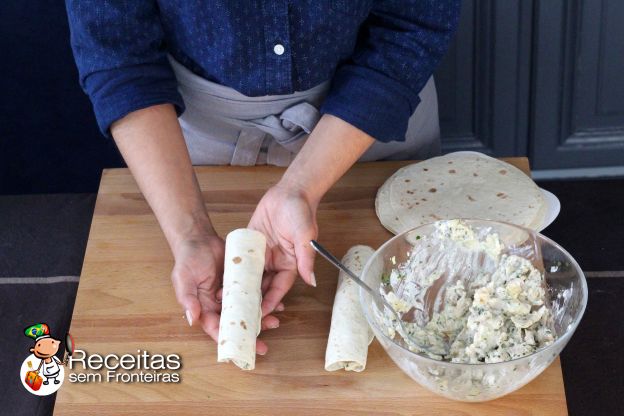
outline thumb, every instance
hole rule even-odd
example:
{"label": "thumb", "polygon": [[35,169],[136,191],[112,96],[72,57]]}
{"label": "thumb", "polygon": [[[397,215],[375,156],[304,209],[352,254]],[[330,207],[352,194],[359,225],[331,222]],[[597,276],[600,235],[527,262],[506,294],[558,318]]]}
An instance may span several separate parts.
{"label": "thumb", "polygon": [[201,310],[201,305],[197,296],[197,288],[195,284],[192,280],[174,276],[173,283],[177,300],[184,310],[184,314],[189,326],[193,326],[194,323],[199,321]]}
{"label": "thumb", "polygon": [[314,272],[314,266],[315,252],[309,241],[317,239],[317,229],[315,224],[305,232],[299,234],[296,239],[294,246],[298,272],[306,283],[312,286],[316,287],[316,280]]}

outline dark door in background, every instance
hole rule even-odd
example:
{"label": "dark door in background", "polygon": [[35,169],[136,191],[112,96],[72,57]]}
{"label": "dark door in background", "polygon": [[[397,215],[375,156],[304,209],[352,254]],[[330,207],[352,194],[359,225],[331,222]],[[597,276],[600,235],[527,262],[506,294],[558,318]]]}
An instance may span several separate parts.
{"label": "dark door in background", "polygon": [[461,20],[456,39],[436,75],[444,150],[480,150],[497,156],[526,155],[530,157],[533,169],[546,169],[624,165],[624,2],[620,0],[602,0],[492,1],[464,0]]}

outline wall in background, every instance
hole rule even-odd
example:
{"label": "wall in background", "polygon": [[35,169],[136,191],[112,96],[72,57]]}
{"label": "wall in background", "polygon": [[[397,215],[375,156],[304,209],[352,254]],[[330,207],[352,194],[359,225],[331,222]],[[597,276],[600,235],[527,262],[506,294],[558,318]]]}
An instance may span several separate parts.
{"label": "wall in background", "polygon": [[[444,150],[476,150],[499,156],[528,155],[535,169],[624,165],[624,24],[624,2],[617,0],[568,0],[531,1],[527,0],[463,0],[462,16],[457,38],[436,74]],[[56,192],[93,192],[97,190],[101,168],[124,165],[113,143],[99,135],[88,99],[79,88],[77,72],[71,54],[64,2],[57,0],[40,0],[35,2],[0,2],[0,170],[0,194]]]}
{"label": "wall in background", "polygon": [[25,1],[0,1],[0,112],[0,194],[68,192],[97,192],[101,168],[121,166],[122,162],[112,141],[104,139],[97,129],[90,102],[78,85],[78,76],[70,49],[68,25],[63,0]]}

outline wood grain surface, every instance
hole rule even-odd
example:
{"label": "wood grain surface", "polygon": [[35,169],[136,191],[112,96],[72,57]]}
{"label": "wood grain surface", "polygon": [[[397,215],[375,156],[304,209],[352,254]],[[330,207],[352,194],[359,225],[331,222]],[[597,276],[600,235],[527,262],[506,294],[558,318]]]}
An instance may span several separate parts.
{"label": "wood grain surface", "polygon": [[[318,257],[315,268],[318,288],[308,287],[299,279],[284,301],[287,310],[279,314],[280,328],[260,334],[269,346],[268,354],[257,359],[256,370],[244,373],[232,364],[217,364],[215,343],[197,327],[189,328],[175,299],[169,278],[173,260],[155,218],[127,169],[114,169],[103,173],[78,290],[71,329],[77,348],[93,353],[136,353],[138,349],[160,354],[177,353],[182,357],[181,383],[71,383],[67,380],[58,393],[55,415],[72,415],[235,414],[271,415],[276,414],[316,415],[326,414],[443,415],[565,415],[567,411],[559,358],[538,378],[513,394],[490,402],[471,404],[456,402],[437,396],[418,385],[396,367],[376,340],[370,345],[367,369],[361,373],[324,371],[324,357],[338,272]],[[341,257],[351,245],[364,244],[377,247],[392,235],[380,225],[374,211],[374,200],[377,189],[395,170],[410,162],[376,162],[355,165],[322,200],[318,213],[321,243]],[[228,167],[196,167],[197,174],[210,216],[219,234],[224,236],[232,229],[246,226],[255,206],[267,188],[278,181],[284,169],[273,167]],[[526,172],[530,169],[526,158],[506,159]]]}

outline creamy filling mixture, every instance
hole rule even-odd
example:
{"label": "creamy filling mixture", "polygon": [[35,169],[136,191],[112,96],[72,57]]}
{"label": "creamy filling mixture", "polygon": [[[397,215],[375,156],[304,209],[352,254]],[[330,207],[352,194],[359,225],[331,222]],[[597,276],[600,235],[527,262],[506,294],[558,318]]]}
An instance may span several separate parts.
{"label": "creamy filling mixture", "polygon": [[[460,363],[493,363],[507,361],[525,356],[553,342],[555,338],[552,328],[552,313],[548,307],[543,275],[529,260],[515,255],[503,254],[504,247],[497,234],[477,235],[473,229],[459,219],[436,222],[436,231],[428,240],[424,237],[418,241],[408,260],[394,268],[389,276],[382,277],[381,293],[398,312],[406,312],[412,309],[426,309],[425,293],[444,282],[443,293],[436,302],[444,302],[435,308],[430,320],[422,327],[417,323],[405,323],[409,337],[405,336],[391,313],[387,310],[381,317],[391,337],[401,336],[412,351],[424,353],[435,359]],[[410,338],[419,339],[419,346],[410,342]]]}

